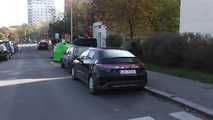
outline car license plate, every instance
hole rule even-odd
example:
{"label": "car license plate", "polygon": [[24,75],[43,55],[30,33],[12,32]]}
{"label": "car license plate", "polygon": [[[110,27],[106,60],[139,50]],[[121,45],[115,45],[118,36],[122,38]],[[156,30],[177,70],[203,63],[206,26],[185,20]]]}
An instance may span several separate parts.
{"label": "car license plate", "polygon": [[136,74],[136,70],[120,70],[120,74],[124,75],[135,74]]}

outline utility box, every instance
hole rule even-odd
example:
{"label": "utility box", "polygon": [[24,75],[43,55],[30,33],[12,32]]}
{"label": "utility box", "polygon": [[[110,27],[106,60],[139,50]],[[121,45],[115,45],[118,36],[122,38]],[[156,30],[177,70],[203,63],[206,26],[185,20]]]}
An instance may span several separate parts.
{"label": "utility box", "polygon": [[106,27],[107,28],[102,22],[101,22],[97,22],[93,24],[93,37],[97,39],[97,47],[101,48],[106,47],[106,43],[107,31]]}

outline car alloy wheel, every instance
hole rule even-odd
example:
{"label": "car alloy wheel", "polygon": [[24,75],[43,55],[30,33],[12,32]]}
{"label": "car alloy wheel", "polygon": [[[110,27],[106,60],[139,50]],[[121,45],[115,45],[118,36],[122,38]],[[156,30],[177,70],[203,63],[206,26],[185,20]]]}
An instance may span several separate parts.
{"label": "car alloy wheel", "polygon": [[95,87],[95,81],[92,76],[89,78],[89,92],[92,94],[96,94],[97,92],[96,88]]}

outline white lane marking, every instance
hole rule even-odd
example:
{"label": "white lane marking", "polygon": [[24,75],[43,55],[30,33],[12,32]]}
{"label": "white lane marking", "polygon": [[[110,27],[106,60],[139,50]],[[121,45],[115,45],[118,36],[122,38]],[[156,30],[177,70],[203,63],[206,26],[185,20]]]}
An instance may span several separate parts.
{"label": "white lane marking", "polygon": [[203,120],[200,118],[196,117],[193,115],[189,113],[182,111],[180,112],[170,113],[171,116],[179,120]]}
{"label": "white lane marking", "polygon": [[59,65],[61,64],[57,63],[51,61],[50,63],[54,66],[57,67],[61,66]]}
{"label": "white lane marking", "polygon": [[154,118],[147,116],[148,117],[143,117],[139,118],[129,119],[130,120],[156,120]]}
{"label": "white lane marking", "polygon": [[36,83],[39,82],[46,81],[61,80],[70,79],[73,77],[69,76],[65,76],[67,77],[61,77],[49,78],[45,78],[31,79],[21,79],[7,80],[1,80],[0,83],[0,87],[10,86],[22,84]]}

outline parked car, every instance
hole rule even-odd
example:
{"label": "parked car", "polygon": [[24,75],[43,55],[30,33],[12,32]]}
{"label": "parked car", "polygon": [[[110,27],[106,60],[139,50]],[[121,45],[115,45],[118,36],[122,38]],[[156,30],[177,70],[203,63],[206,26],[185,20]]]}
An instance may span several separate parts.
{"label": "parked car", "polygon": [[48,41],[43,40],[39,42],[38,45],[38,50],[48,50],[49,49],[49,45]]}
{"label": "parked car", "polygon": [[0,60],[9,60],[10,58],[10,53],[6,46],[4,45],[6,44],[1,43],[0,46]]}
{"label": "parked car", "polygon": [[69,48],[65,51],[61,61],[61,66],[62,68],[66,68],[70,71],[68,72],[71,72],[73,64],[73,60],[74,60],[78,57],[85,51],[89,49],[89,47],[77,46],[73,46]]}
{"label": "parked car", "polygon": [[90,48],[90,49],[81,54],[79,58],[73,61],[74,65],[72,68],[72,78],[73,80],[78,79],[88,84],[89,89],[90,93],[94,94],[100,90],[102,90],[114,88],[135,88],[141,90],[143,90],[145,86],[147,83],[147,73],[144,67],[144,64],[131,53],[127,51],[123,50],[108,49],[94,48]]}
{"label": "parked car", "polygon": [[5,46],[9,52],[9,53],[10,59],[14,53],[15,55],[15,50],[13,45],[11,41],[5,40],[0,40],[0,44],[4,44]]}

